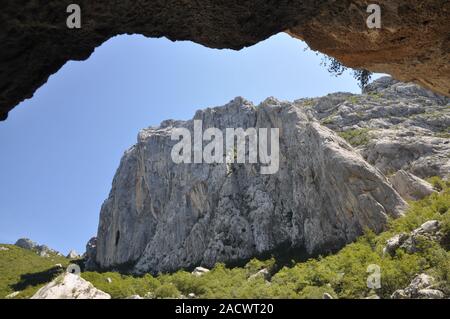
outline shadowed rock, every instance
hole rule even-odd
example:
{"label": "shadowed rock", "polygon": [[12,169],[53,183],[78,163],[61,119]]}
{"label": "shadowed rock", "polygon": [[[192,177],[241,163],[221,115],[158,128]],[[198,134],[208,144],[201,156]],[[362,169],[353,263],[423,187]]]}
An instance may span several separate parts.
{"label": "shadowed rock", "polygon": [[66,25],[66,7],[74,1],[68,0],[30,1],[25,5],[16,1],[8,1],[2,4],[0,38],[2,45],[0,52],[0,120],[6,119],[8,112],[20,102],[29,97],[69,60],[86,60],[95,48],[110,38],[120,34],[142,34],[148,37],[166,37],[172,40],[191,40],[209,47],[238,49],[255,44],[277,33],[284,31],[308,43],[311,48],[337,58],[347,66],[355,68],[363,68],[376,72],[388,73],[403,81],[412,81],[441,94],[450,95],[450,18],[450,2],[442,0],[380,0],[382,29],[369,29],[365,23],[368,17],[366,0],[307,0],[295,1],[285,0],[273,1],[255,0],[251,1],[231,0],[222,1],[210,0],[191,1],[165,0],[139,1],[123,0],[115,3],[105,0],[80,0],[76,2],[81,8],[82,29],[68,29]]}

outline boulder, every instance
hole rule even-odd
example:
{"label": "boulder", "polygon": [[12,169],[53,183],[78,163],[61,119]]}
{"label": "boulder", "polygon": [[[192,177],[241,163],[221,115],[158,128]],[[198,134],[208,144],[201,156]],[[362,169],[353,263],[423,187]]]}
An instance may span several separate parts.
{"label": "boulder", "polygon": [[71,259],[76,259],[80,258],[80,256],[75,250],[71,250],[66,257],[66,258]]}
{"label": "boulder", "polygon": [[265,268],[258,271],[258,272],[249,276],[248,280],[252,280],[258,278],[262,278],[266,280],[268,280],[270,276],[270,273],[268,269]]}
{"label": "boulder", "polygon": [[414,230],[408,234],[402,233],[398,234],[387,240],[386,245],[383,249],[383,254],[389,254],[393,256],[398,248],[402,248],[408,253],[415,253],[419,249],[417,245],[420,239],[426,239],[436,241],[440,241],[444,235],[439,232],[441,226],[438,220],[431,220],[424,223],[419,227]]}
{"label": "boulder", "polygon": [[435,192],[432,185],[424,180],[414,175],[403,170],[399,170],[398,172],[389,178],[394,188],[404,199],[409,200],[419,200]]}
{"label": "boulder", "polygon": [[401,246],[406,252],[410,253],[414,253],[419,250],[418,243],[421,238],[436,241],[440,241],[443,235],[439,231],[440,227],[440,223],[435,220],[431,220],[424,223],[419,227],[411,232],[407,239],[403,242]]}
{"label": "boulder", "polygon": [[196,267],[192,273],[192,275],[197,276],[201,276],[209,272],[210,270],[206,268],[202,267]]}
{"label": "boulder", "polygon": [[435,289],[422,289],[417,292],[417,299],[444,299],[445,297],[444,293],[442,291]]}
{"label": "boulder", "polygon": [[426,274],[422,273],[413,278],[409,286],[403,289],[396,290],[391,297],[393,299],[441,299],[445,298],[445,294],[442,291],[432,288],[435,282],[434,278]]}
{"label": "boulder", "polygon": [[21,238],[17,240],[15,244],[17,246],[24,249],[31,250],[35,249],[38,245],[34,242],[31,240],[27,238]]}
{"label": "boulder", "polygon": [[432,235],[437,233],[439,231],[440,227],[440,222],[436,220],[430,220],[424,223],[412,233],[417,234],[428,234]]}
{"label": "boulder", "polygon": [[35,251],[39,256],[44,257],[50,257],[50,255],[55,255],[62,256],[59,252],[53,249],[52,249],[45,245],[39,245],[33,241],[27,238],[22,238],[18,240],[17,240],[15,244],[17,246],[24,249]]}
{"label": "boulder", "polygon": [[111,299],[110,295],[96,288],[89,282],[85,280],[78,275],[69,273],[65,273],[37,291],[36,294],[31,297],[31,299]]}
{"label": "boulder", "polygon": [[328,293],[324,293],[322,299],[334,299],[332,295]]}
{"label": "boulder", "polygon": [[34,249],[37,251],[40,256],[45,257],[49,257],[50,255],[54,255],[63,256],[62,254],[55,250],[45,245],[37,245]]}
{"label": "boulder", "polygon": [[50,257],[49,253],[47,251],[43,250],[39,251],[38,252],[39,256],[42,257],[46,258]]}
{"label": "boulder", "polygon": [[386,245],[383,250],[383,255],[385,254],[389,254],[392,256],[394,255],[396,250],[408,239],[408,235],[404,233],[402,233],[394,236],[388,240],[387,239]]}

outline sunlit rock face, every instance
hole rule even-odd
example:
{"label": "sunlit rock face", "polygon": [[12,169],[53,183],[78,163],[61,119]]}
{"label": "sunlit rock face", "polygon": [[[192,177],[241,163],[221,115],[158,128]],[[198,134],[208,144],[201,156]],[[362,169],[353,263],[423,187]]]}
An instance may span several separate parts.
{"label": "sunlit rock face", "polygon": [[428,178],[434,176],[445,178],[450,174],[450,98],[438,95],[412,83],[403,83],[395,80],[390,77],[382,77],[367,86],[363,94],[335,93],[322,97],[311,99],[301,99],[294,102],[301,108],[309,108],[315,117],[324,125],[333,130],[345,135],[360,134],[354,138],[354,146],[366,160],[384,173],[388,177],[401,169],[422,178]]}
{"label": "sunlit rock face", "polygon": [[212,267],[216,262],[237,263],[253,257],[274,254],[295,257],[329,253],[356,239],[366,227],[378,232],[384,229],[388,218],[400,216],[407,205],[381,173],[365,161],[362,156],[334,132],[320,124],[312,115],[311,111],[294,103],[284,102],[271,98],[256,106],[241,98],[236,98],[225,106],[198,111],[193,119],[202,120],[204,128],[279,128],[279,169],[275,174],[260,174],[260,164],[183,164],[175,164],[170,153],[177,141],[170,140],[174,128],[184,127],[193,132],[193,121],[165,121],[160,126],[144,129],[139,134],[137,144],[125,152],[113,181],[112,189],[101,210],[97,241],[96,262],[101,268],[130,267],[137,273],[149,272],[155,273],[199,266]]}
{"label": "sunlit rock face", "polygon": [[450,95],[450,2],[442,0],[382,0],[376,1],[381,7],[382,29],[368,29],[366,22],[368,1],[352,0],[333,1],[329,0],[269,1],[211,0],[189,1],[167,0],[139,1],[123,0],[114,4],[106,0],[89,1],[81,0],[75,2],[81,6],[81,29],[68,29],[66,23],[67,16],[66,9],[72,0],[28,1],[24,4],[16,1],[4,1],[0,15],[0,42],[2,46],[0,53],[0,119],[5,119],[9,111],[24,99],[30,98],[41,85],[68,60],[86,60],[96,47],[115,35],[136,33],[151,37],[166,37],[172,40],[191,40],[209,47],[238,49],[255,44],[278,32],[287,31],[293,36],[304,40],[314,49],[335,57],[350,67],[368,69],[372,71],[388,73],[403,81],[412,81],[441,94]]}

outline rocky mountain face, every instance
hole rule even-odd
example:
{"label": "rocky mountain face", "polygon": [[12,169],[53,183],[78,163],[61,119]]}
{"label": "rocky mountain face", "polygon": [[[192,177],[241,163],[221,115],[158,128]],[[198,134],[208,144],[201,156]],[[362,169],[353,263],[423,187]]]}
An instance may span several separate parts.
{"label": "rocky mountain face", "polygon": [[[257,256],[280,254],[296,257],[324,254],[337,250],[361,235],[365,226],[378,232],[384,229],[388,217],[399,217],[407,206],[399,194],[420,198],[433,191],[421,178],[437,175],[445,177],[449,172],[450,140],[448,134],[450,119],[449,99],[436,95],[413,84],[406,84],[384,77],[374,82],[360,95],[338,93],[319,98],[282,102],[271,97],[257,106],[239,97],[224,106],[198,111],[191,121],[165,121],[158,127],[146,128],[138,134],[138,143],[125,152],[113,181],[112,190],[102,207],[96,244],[91,254],[100,268],[130,267],[137,273],[150,272],[155,273],[199,266],[211,267],[217,262],[235,263]],[[280,159],[278,172],[271,175],[260,174],[260,164],[175,164],[171,157],[171,149],[178,141],[171,141],[172,130],[183,126],[193,132],[194,120],[203,120],[203,128],[280,128]],[[341,136],[352,143],[352,147]]]}
{"label": "rocky mountain face", "polygon": [[42,257],[48,257],[51,255],[57,255],[62,256],[62,254],[55,250],[48,247],[48,246],[44,245],[40,245],[33,241],[27,238],[21,238],[16,241],[15,245],[24,249],[35,251],[36,253]]}
{"label": "rocky mountain face", "polygon": [[376,72],[388,73],[403,81],[414,81],[441,94],[450,95],[450,50],[449,46],[450,22],[450,3],[445,0],[377,0],[381,10],[381,29],[369,29],[366,23],[368,16],[368,2],[361,0],[308,0],[296,1],[280,0],[275,2],[260,0],[247,1],[231,0],[226,1],[204,0],[190,1],[165,0],[139,1],[123,0],[116,3],[106,0],[77,0],[81,10],[81,29],[69,29],[65,23],[68,17],[67,8],[74,1],[67,0],[29,1],[24,5],[16,1],[2,1],[0,39],[2,46],[0,53],[0,120],[6,119],[9,111],[24,99],[28,98],[69,60],[86,60],[97,46],[112,37],[121,34],[142,34],[149,37],[166,37],[172,40],[191,40],[209,47],[238,49],[255,44],[277,33],[284,31],[306,42],[312,48],[336,58],[351,68],[363,68]]}
{"label": "rocky mountain face", "polygon": [[302,99],[294,102],[299,108],[309,108],[317,119],[324,125],[338,132],[343,136],[348,138],[366,160],[387,175],[393,174],[401,169],[423,178],[433,176],[445,177],[450,171],[450,99],[437,95],[414,84],[399,82],[389,77],[382,77],[366,87],[363,95],[355,95],[344,93],[331,94],[325,97],[313,99]]}

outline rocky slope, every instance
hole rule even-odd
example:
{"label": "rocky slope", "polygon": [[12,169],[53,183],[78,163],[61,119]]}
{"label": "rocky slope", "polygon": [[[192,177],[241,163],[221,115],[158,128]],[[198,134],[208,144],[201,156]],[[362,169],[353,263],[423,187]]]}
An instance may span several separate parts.
{"label": "rocky slope", "polygon": [[[378,232],[383,229],[388,216],[399,217],[406,205],[385,176],[402,169],[405,174],[415,173],[421,177],[436,175],[445,176],[449,173],[450,144],[447,134],[449,119],[449,100],[424,90],[415,85],[401,83],[388,78],[382,78],[372,83],[363,95],[339,93],[320,98],[283,102],[270,98],[257,107],[241,98],[237,98],[225,106],[197,112],[194,119],[202,119],[205,127],[280,127],[280,170],[274,175],[261,175],[257,164],[233,164],[230,172],[226,164],[174,164],[170,156],[172,146],[178,141],[171,141],[170,136],[173,129],[180,126],[192,129],[193,121],[164,121],[161,126],[141,130],[137,144],[125,153],[113,182],[112,190],[101,211],[95,258],[101,268],[122,266],[133,267],[135,272],[148,272],[171,271],[184,267],[204,266],[209,267],[218,262],[235,263],[253,257],[275,253],[298,257],[331,252],[354,240],[366,226]],[[415,182],[416,188],[402,191],[421,197],[430,194],[419,187],[427,187],[417,176],[409,175]],[[335,133],[319,123],[319,121],[335,130],[358,147],[353,148]],[[400,191],[404,185],[401,180],[395,183]],[[351,135],[362,130],[366,135]]]}
{"label": "rocky slope", "polygon": [[45,245],[40,245],[31,240],[27,238],[21,238],[16,241],[15,245],[21,248],[29,250],[36,252],[39,256],[44,257],[48,257],[51,255],[55,255],[62,256],[62,254],[52,249]]}
{"label": "rocky slope", "polygon": [[295,102],[300,108],[309,109],[322,124],[338,132],[343,136],[349,139],[367,161],[388,175],[402,169],[421,177],[439,176],[444,177],[450,172],[450,99],[432,93],[413,84],[399,82],[389,77],[382,77],[368,86],[363,95],[356,95],[345,93],[331,94],[325,97],[313,99],[302,99]]}
{"label": "rocky slope", "polygon": [[166,37],[172,40],[191,40],[210,47],[240,49],[263,40],[274,34],[284,31],[307,42],[312,48],[337,58],[350,67],[368,69],[372,71],[388,73],[403,81],[413,81],[442,94],[450,95],[450,50],[449,46],[450,22],[450,3],[445,0],[377,0],[381,8],[382,29],[368,29],[366,23],[368,2],[361,0],[308,0],[296,1],[280,0],[275,2],[262,0],[246,1],[231,0],[223,1],[210,0],[192,1],[165,0],[139,1],[124,0],[114,4],[105,0],[90,1],[80,0],[76,2],[81,8],[81,29],[68,29],[66,25],[66,7],[74,1],[64,0],[19,2],[8,0],[3,2],[0,14],[0,42],[2,46],[0,53],[0,120],[6,119],[8,112],[21,101],[32,96],[36,89],[69,60],[85,60],[102,43],[115,35],[136,33],[151,37]]}

